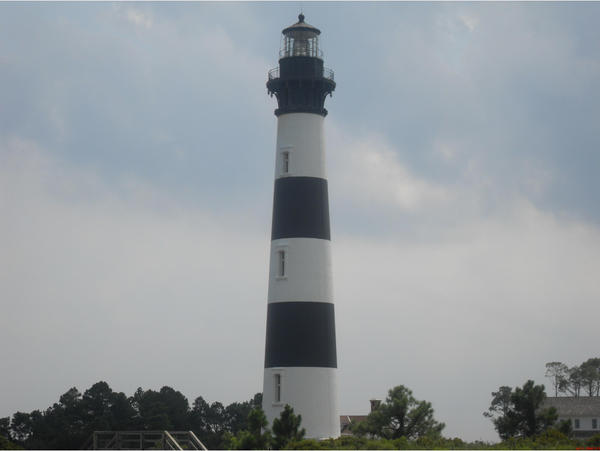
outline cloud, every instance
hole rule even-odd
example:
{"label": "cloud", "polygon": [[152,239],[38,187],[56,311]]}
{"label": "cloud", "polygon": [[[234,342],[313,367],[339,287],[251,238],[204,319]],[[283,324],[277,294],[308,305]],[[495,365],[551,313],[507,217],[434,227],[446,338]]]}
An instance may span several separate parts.
{"label": "cloud", "polygon": [[[3,358],[5,372],[1,415],[48,406],[69,387],[87,388],[97,380],[106,380],[116,389],[132,393],[138,385],[156,388],[166,384],[181,390],[192,399],[199,395],[223,401],[243,400],[261,389],[268,258],[268,217],[258,219],[248,214],[240,228],[240,213],[214,212],[202,205],[185,207],[167,193],[133,178],[107,182],[88,170],[77,168],[55,158],[34,142],[7,138],[0,144],[0,204],[4,220],[0,225],[0,281],[3,312],[0,318],[0,339],[12,345]],[[186,370],[174,372],[165,362],[173,360]],[[248,372],[237,371],[239,364]]]}
{"label": "cloud", "polygon": [[464,13],[459,15],[459,18],[464,25],[471,33],[475,30],[479,23],[479,20],[477,16],[470,14],[464,14]]}
{"label": "cloud", "polygon": [[[361,414],[368,410],[367,399],[385,396],[387,388],[404,383],[433,404],[441,420],[447,423],[446,434],[471,439],[497,439],[490,422],[480,415],[489,407],[490,393],[501,385],[521,385],[528,377],[544,384],[544,366],[547,361],[568,359],[582,361],[595,353],[593,333],[596,299],[600,296],[594,268],[600,267],[600,230],[593,224],[539,208],[535,203],[538,195],[546,190],[554,176],[527,159],[520,164],[523,186],[498,195],[497,180],[488,177],[478,158],[471,157],[457,180],[433,181],[420,176],[403,161],[403,152],[375,134],[345,129],[334,122],[327,122],[333,229],[334,280],[341,374],[341,393],[354,395],[341,400],[344,413]],[[446,165],[465,158],[463,143],[438,141],[430,154]],[[357,230],[354,223],[362,221],[367,225]],[[569,341],[560,331],[569,329]],[[594,313],[582,319],[582,311]],[[465,408],[456,413],[458,403]]]}
{"label": "cloud", "polygon": [[408,212],[414,212],[449,202],[452,193],[444,187],[417,176],[410,172],[401,162],[396,151],[382,137],[371,134],[367,135],[354,134],[343,131],[332,124],[327,124],[333,129],[329,132],[332,155],[329,159],[336,185],[337,193],[342,199],[350,200],[356,205],[378,205],[383,208],[391,207]]}
{"label": "cloud", "polygon": [[468,219],[448,233],[430,233],[426,239],[417,241],[404,239],[401,232],[385,239],[342,234],[333,243],[333,265],[341,376],[341,393],[354,395],[341,402],[346,413],[360,413],[368,410],[367,399],[384,397],[387,389],[399,384],[406,384],[419,396],[432,402],[437,416],[448,425],[445,434],[470,439],[494,440],[496,436],[488,420],[481,416],[491,401],[490,393],[501,385],[520,385],[530,378],[544,384],[544,365],[547,361],[568,359],[580,362],[595,354],[595,318],[600,311],[596,304],[600,293],[595,273],[600,264],[600,230],[587,224],[556,218],[523,201],[515,203],[509,211],[486,218]]}
{"label": "cloud", "polygon": [[152,15],[131,6],[127,6],[123,11],[124,17],[130,22],[137,26],[140,26],[148,29],[152,27],[153,23]]}
{"label": "cloud", "polygon": [[[172,194],[131,177],[108,182],[94,172],[66,164],[32,141],[5,138],[0,145],[0,203],[5,219],[0,226],[0,244],[9,258],[0,259],[0,284],[5,305],[0,324],[0,339],[12,343],[4,359],[9,368],[20,368],[6,377],[2,415],[47,406],[71,386],[85,388],[102,378],[116,389],[132,393],[138,385],[157,388],[166,384],[181,390],[191,399],[198,395],[226,402],[247,398],[261,387],[268,256],[268,217],[251,209],[244,215],[237,211],[180,203]],[[583,360],[594,353],[595,307],[599,293],[595,270],[600,264],[600,231],[593,226],[542,212],[524,198],[482,216],[463,216],[449,229],[426,227],[420,240],[407,238],[401,226],[402,215],[371,217],[372,222],[390,221],[393,234],[357,234],[343,224],[334,231],[333,256],[342,413],[365,413],[371,397],[383,397],[387,388],[404,383],[419,397],[432,402],[439,419],[447,423],[446,434],[471,439],[496,439],[490,423],[479,415],[490,405],[489,393],[501,384],[521,384],[531,376],[541,383],[546,360]],[[442,200],[429,194],[431,186],[410,172],[381,140],[370,138],[355,146],[342,146],[332,157],[346,148],[349,164],[345,171],[372,172],[392,180],[377,186],[392,190],[379,208],[423,213]],[[353,206],[361,216],[370,208],[351,185],[340,182],[338,194],[355,201]],[[392,188],[413,182],[419,194],[413,204],[400,203]],[[163,358],[183,359],[187,371],[174,373],[161,363]],[[366,182],[378,183],[377,175],[369,175]]]}

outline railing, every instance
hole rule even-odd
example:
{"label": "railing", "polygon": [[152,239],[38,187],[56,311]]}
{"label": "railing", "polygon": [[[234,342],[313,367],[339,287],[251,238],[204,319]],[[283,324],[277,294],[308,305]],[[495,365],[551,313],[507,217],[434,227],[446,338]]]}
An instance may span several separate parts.
{"label": "railing", "polygon": [[279,78],[279,67],[278,67],[271,69],[268,73],[268,79],[271,80]]}
{"label": "railing", "polygon": [[151,448],[154,449],[162,449],[181,450],[185,449],[202,450],[208,450],[204,445],[192,431],[95,431],[92,436],[84,445],[82,449],[132,449],[142,450]]}
{"label": "railing", "polygon": [[164,431],[164,442],[165,448],[167,447],[171,450],[183,451],[183,449],[179,444],[172,436],[168,431]]}
{"label": "railing", "polygon": [[179,445],[185,449],[202,450],[208,450],[205,446],[192,431],[170,431],[171,436],[177,441]]}
{"label": "railing", "polygon": [[[280,77],[280,75],[279,66],[268,71],[268,79],[271,80],[276,79]],[[323,70],[323,77],[332,81],[334,81],[334,71],[328,68],[324,67]]]}

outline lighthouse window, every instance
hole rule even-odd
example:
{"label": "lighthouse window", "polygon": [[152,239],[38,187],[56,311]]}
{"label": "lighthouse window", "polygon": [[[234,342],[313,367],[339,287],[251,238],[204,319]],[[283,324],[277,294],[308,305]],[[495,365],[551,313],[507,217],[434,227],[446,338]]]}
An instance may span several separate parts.
{"label": "lighthouse window", "polygon": [[281,374],[275,374],[274,377],[274,391],[275,389],[274,398],[274,402],[276,403],[280,403],[282,398],[282,381]]}
{"label": "lighthouse window", "polygon": [[592,428],[597,430],[598,426],[597,418],[593,418],[592,421]]}
{"label": "lighthouse window", "polygon": [[579,429],[580,427],[580,423],[579,419],[575,419],[574,422],[574,427],[575,429]]}
{"label": "lighthouse window", "polygon": [[277,276],[280,277],[285,277],[287,268],[286,267],[287,262],[286,261],[286,251],[284,250],[279,250],[278,253],[278,269]]}
{"label": "lighthouse window", "polygon": [[290,155],[289,151],[284,151],[282,154],[282,173],[286,174],[289,173],[289,163]]}

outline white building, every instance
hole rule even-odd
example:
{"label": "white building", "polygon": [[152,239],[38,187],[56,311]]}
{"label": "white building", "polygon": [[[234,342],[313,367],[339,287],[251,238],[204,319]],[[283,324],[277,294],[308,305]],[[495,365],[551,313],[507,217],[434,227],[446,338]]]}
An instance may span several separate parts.
{"label": "white building", "polygon": [[544,408],[551,407],[555,407],[557,411],[560,420],[570,420],[573,430],[574,437],[579,438],[586,438],[596,434],[600,434],[600,397],[547,397],[542,407]]}

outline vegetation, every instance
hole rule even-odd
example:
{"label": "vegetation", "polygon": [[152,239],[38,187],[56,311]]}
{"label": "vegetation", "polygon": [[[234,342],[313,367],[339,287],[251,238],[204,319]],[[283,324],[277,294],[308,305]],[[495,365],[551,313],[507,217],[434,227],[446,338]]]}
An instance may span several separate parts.
{"label": "vegetation", "polygon": [[491,419],[500,437],[504,440],[516,437],[533,437],[547,430],[556,423],[558,416],[555,408],[541,409],[541,405],[546,397],[543,385],[535,385],[534,381],[528,380],[521,388],[517,387],[514,391],[511,387],[503,386],[496,392],[491,393],[493,397],[490,407],[483,415]]}
{"label": "vegetation", "polygon": [[561,394],[577,397],[582,396],[600,396],[600,358],[590,358],[578,366],[569,367],[561,362],[550,362],[546,364],[546,377],[551,379],[554,390],[554,396]]}
{"label": "vegetation", "polygon": [[259,408],[252,410],[247,418],[248,430],[241,431],[234,437],[231,436],[227,444],[229,449],[284,449],[291,443],[295,443],[301,441],[305,434],[305,430],[300,428],[301,422],[301,415],[295,415],[293,409],[289,405],[285,405],[280,417],[273,420],[273,434],[268,428],[268,424],[264,412]]}
{"label": "vegetation", "polygon": [[288,405],[286,405],[279,418],[275,418],[273,421],[273,445],[275,449],[282,449],[291,442],[302,440],[305,434],[305,429],[300,429],[301,419],[301,415],[295,415],[292,408]]}
{"label": "vegetation", "polygon": [[225,439],[228,445],[227,447],[231,449],[267,449],[271,446],[272,440],[272,435],[268,428],[268,422],[262,408],[254,408],[249,414],[247,420],[247,425],[248,429],[239,431],[236,436],[229,436]]}
{"label": "vegetation", "polygon": [[402,385],[389,389],[388,395],[385,402],[380,404],[375,410],[370,413],[365,421],[353,425],[352,432],[359,436],[367,436],[388,439],[396,439],[402,437],[409,439],[417,439],[423,437],[439,437],[445,425],[436,421],[433,417],[434,412],[430,403],[425,401],[417,401],[413,396],[412,391]]}
{"label": "vegetation", "polygon": [[[241,403],[235,402],[226,406],[219,402],[208,403],[199,395],[190,406],[187,399],[180,392],[166,386],[157,391],[139,389],[130,397],[113,391],[106,382],[98,382],[83,393],[72,387],[57,402],[43,411],[17,412],[10,417],[0,418],[0,449],[80,449],[95,430],[193,430],[209,449],[551,449],[600,448],[600,434],[585,440],[572,439],[570,423],[557,423],[557,414],[554,408],[541,409],[541,405],[546,397],[544,387],[529,380],[521,387],[501,386],[492,396],[490,408],[483,414],[491,419],[502,441],[498,443],[466,442],[458,438],[446,438],[441,435],[445,425],[435,419],[431,403],[415,399],[411,390],[401,385],[389,390],[386,400],[371,412],[365,421],[352,425],[351,430],[354,435],[319,441],[304,438],[305,430],[301,428],[302,418],[287,404],[280,417],[274,420],[271,431],[261,406],[262,396],[259,392],[251,400]],[[554,394],[600,396],[600,358],[591,358],[572,369],[558,361],[546,364],[546,376],[551,378]]]}
{"label": "vegetation", "polygon": [[[240,431],[249,429],[247,421],[250,412],[261,405],[262,396],[259,392],[251,400],[241,403],[233,403],[225,407],[219,402],[208,403],[201,397],[196,398],[191,408],[184,395],[170,387],[162,387],[159,391],[138,389],[133,396],[128,397],[123,393],[115,393],[106,382],[98,382],[82,394],[76,388],[72,388],[60,397],[57,403],[43,411],[35,410],[29,413],[17,412],[10,418],[0,418],[0,432],[7,440],[27,449],[79,449],[95,430],[193,430],[208,448],[214,449],[226,447],[225,440],[227,436],[234,436]],[[0,448],[8,448],[8,444],[2,441]]]}
{"label": "vegetation", "polygon": [[365,437],[346,436],[335,439],[321,441],[311,440],[304,440],[297,442],[291,442],[286,449],[314,449],[318,450],[347,449],[391,449],[406,450],[435,449],[460,450],[503,450],[554,449],[583,449],[596,447],[600,446],[600,434],[586,440],[573,440],[555,429],[551,429],[536,436],[527,438],[523,437],[514,438],[493,444],[479,441],[471,442],[465,442],[458,438],[424,437],[414,440],[409,440],[404,437],[392,440],[386,439],[369,439]]}
{"label": "vegetation", "polygon": [[0,449],[7,450],[22,450],[23,448],[12,442],[2,435],[0,435]]}

